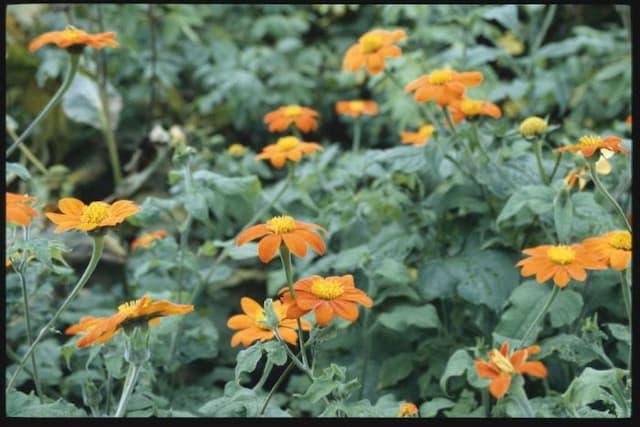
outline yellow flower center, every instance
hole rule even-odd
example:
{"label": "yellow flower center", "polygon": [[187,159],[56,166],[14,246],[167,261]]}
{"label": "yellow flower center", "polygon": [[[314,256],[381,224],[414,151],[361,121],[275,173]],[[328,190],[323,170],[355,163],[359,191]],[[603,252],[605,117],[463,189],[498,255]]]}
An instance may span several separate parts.
{"label": "yellow flower center", "polygon": [[294,118],[298,117],[301,113],[302,111],[301,107],[296,105],[291,105],[293,106],[289,106],[285,107],[284,112],[285,116],[289,118]]}
{"label": "yellow flower center", "polygon": [[563,245],[559,245],[551,247],[547,251],[547,256],[553,263],[557,264],[564,265],[572,263],[575,259],[575,250],[569,246]]}
{"label": "yellow flower center", "polygon": [[520,125],[519,130],[521,134],[526,137],[530,137],[542,134],[547,128],[547,122],[541,118],[536,116],[532,116],[524,120]]}
{"label": "yellow flower center", "polygon": [[239,156],[245,153],[246,152],[246,148],[241,144],[237,143],[232,143],[228,148],[228,153],[232,156]]}
{"label": "yellow flower center", "polygon": [[[133,300],[122,304],[118,306],[118,311],[121,313],[125,313],[130,314],[134,312],[141,299],[137,299],[139,300]],[[150,303],[151,305],[151,299],[148,299],[142,308],[147,307]]]}
{"label": "yellow flower center", "polygon": [[434,126],[432,125],[425,125],[419,128],[419,135],[422,137],[426,137],[430,136],[433,132],[434,130]]}
{"label": "yellow flower center", "polygon": [[379,50],[383,43],[382,37],[377,34],[369,33],[362,36],[360,40],[360,45],[363,53],[371,53]]}
{"label": "yellow flower center", "polygon": [[290,232],[294,230],[296,226],[295,223],[294,218],[290,216],[278,216],[274,217],[266,223],[267,227],[273,232],[277,234],[282,234]]}
{"label": "yellow flower center", "polygon": [[77,29],[71,25],[67,25],[65,29],[62,33],[62,37],[69,39],[74,39],[83,34],[85,34],[85,32]]}
{"label": "yellow flower center", "polygon": [[364,107],[364,102],[362,101],[356,100],[358,101],[353,101],[349,102],[349,106],[351,110],[355,112],[359,112],[363,111]]}
{"label": "yellow flower center", "polygon": [[505,357],[500,351],[494,349],[490,356],[491,361],[503,372],[510,374],[514,374],[515,370],[510,360]]}
{"label": "yellow flower center", "polygon": [[628,251],[631,251],[632,247],[632,243],[631,234],[627,231],[621,231],[612,235],[609,240],[609,245],[617,249]]}
{"label": "yellow flower center", "polygon": [[297,138],[292,136],[287,136],[289,137],[285,137],[279,138],[276,144],[278,150],[282,152],[289,151],[298,146],[300,142]]}
{"label": "yellow flower center", "polygon": [[82,208],[82,213],[80,219],[82,223],[98,224],[107,218],[110,214],[110,206],[106,203],[97,201],[99,202],[93,202],[89,205]]}
{"label": "yellow flower center", "polygon": [[327,300],[331,300],[336,298],[343,294],[344,290],[342,286],[338,281],[334,280],[321,279],[317,279],[313,281],[311,288],[311,292],[316,296],[323,299]]}
{"label": "yellow flower center", "polygon": [[481,113],[482,109],[482,103],[478,101],[465,99],[460,103],[460,109],[464,115],[477,115]]}
{"label": "yellow flower center", "polygon": [[597,147],[601,146],[602,142],[602,138],[598,136],[592,135],[587,135],[589,136],[584,136],[579,139],[579,141],[578,145],[582,148],[593,147]]}
{"label": "yellow flower center", "polygon": [[441,85],[451,81],[452,79],[452,74],[450,70],[434,70],[429,76],[429,83],[436,85]]}

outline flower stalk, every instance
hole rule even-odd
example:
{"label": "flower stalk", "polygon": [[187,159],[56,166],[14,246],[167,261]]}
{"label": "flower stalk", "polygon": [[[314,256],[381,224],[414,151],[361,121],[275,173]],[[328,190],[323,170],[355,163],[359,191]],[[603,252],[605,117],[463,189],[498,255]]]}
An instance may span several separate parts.
{"label": "flower stalk", "polygon": [[[19,277],[22,291],[24,312],[25,316],[25,324],[28,343],[31,347],[33,340],[31,322],[28,293],[22,265],[20,268],[16,270]],[[31,357],[32,375],[38,397],[42,400],[43,396],[41,385],[38,374],[35,353],[32,352]]]}
{"label": "flower stalk", "polygon": [[614,208],[622,219],[627,229],[630,233],[632,230],[631,225],[630,225],[624,212],[613,196],[609,193],[600,180],[596,168],[596,159],[592,157],[589,160],[589,166],[590,174],[595,185],[598,189],[601,192]]}
{"label": "flower stalk", "polygon": [[535,418],[535,413],[532,407],[524,390],[523,385],[523,380],[521,376],[517,376],[519,377],[514,378],[512,387],[511,388],[511,396],[517,403],[526,418]]}
{"label": "flower stalk", "polygon": [[[627,275],[628,269],[620,272],[621,278],[622,294],[626,312],[628,320],[628,325],[630,336],[632,336],[632,318],[631,295],[631,287]],[[630,346],[627,364],[628,368],[631,369],[631,342]]]}
{"label": "flower stalk", "polygon": [[[543,166],[541,149],[543,141],[544,140],[540,139],[535,143],[535,152],[536,160],[540,175],[542,181],[544,185],[549,186],[549,178],[546,173]],[[558,163],[558,159],[556,159],[556,163]],[[554,172],[555,175],[555,169]]]}
{"label": "flower stalk", "polygon": [[536,317],[532,322],[529,327],[524,334],[521,340],[520,345],[521,347],[526,345],[526,341],[529,336],[535,328],[539,322],[549,310],[553,302],[557,296],[560,290],[559,286],[554,285],[549,297],[540,311]]}
{"label": "flower stalk", "polygon": [[360,116],[359,116],[354,119],[354,127],[353,136],[352,151],[353,153],[357,153],[359,151],[361,138],[361,134],[362,124]]}

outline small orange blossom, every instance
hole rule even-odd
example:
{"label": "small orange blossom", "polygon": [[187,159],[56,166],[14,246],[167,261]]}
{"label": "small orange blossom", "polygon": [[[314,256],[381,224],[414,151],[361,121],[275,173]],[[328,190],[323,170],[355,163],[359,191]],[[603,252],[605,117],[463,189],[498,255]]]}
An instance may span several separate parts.
{"label": "small orange blossom", "polygon": [[72,229],[83,231],[89,231],[101,227],[113,226],[123,221],[128,217],[133,215],[142,209],[129,200],[123,200],[117,201],[111,205],[101,201],[95,201],[87,205],[75,198],[64,198],[59,200],[58,207],[62,213],[46,213],[47,217],[58,226],[54,231],[58,233]]}
{"label": "small orange blossom", "polygon": [[114,48],[120,46],[114,39],[116,32],[106,32],[94,34],[90,34],[84,31],[78,29],[69,25],[62,31],[47,32],[39,36],[30,43],[29,47],[29,51],[33,52],[37,50],[45,44],[54,44],[62,48],[67,48],[76,45],[87,45],[97,49],[101,49],[107,46]]}
{"label": "small orange blossom", "polygon": [[279,138],[276,144],[271,144],[264,147],[262,152],[255,156],[256,159],[269,159],[271,163],[274,167],[279,169],[283,167],[287,159],[296,162],[300,160],[303,154],[309,155],[319,150],[322,151],[324,147],[314,142],[304,142],[293,136],[288,136],[286,137]]}
{"label": "small orange blossom", "polygon": [[278,132],[286,130],[292,122],[293,122],[300,131],[306,133],[316,129],[318,112],[315,110],[310,108],[297,105],[287,105],[279,108],[266,114],[263,119],[265,124],[268,124],[268,130],[271,132]]}
{"label": "small orange blossom", "polygon": [[29,203],[37,201],[36,197],[8,192],[6,192],[6,221],[16,223],[26,227],[31,223],[31,218],[37,216],[37,213]]}
{"label": "small orange blossom", "polygon": [[406,38],[406,33],[402,30],[397,30],[392,32],[384,30],[372,30],[362,35],[359,39],[357,43],[348,48],[344,58],[342,68],[355,72],[364,65],[372,75],[379,74],[384,70],[385,64],[385,58],[393,58],[401,56],[402,52],[401,48],[393,44]]}
{"label": "small orange blossom", "polygon": [[482,73],[476,71],[464,72],[458,72],[448,69],[437,69],[426,75],[422,76],[406,85],[405,90],[405,94],[415,90],[414,99],[419,102],[433,100],[440,106],[449,105],[452,101],[462,99],[466,87],[479,85],[483,81],[483,77]]}
{"label": "small orange blossom", "polygon": [[350,101],[337,101],[335,108],[337,113],[344,115],[350,115],[354,117],[358,117],[362,114],[373,115],[378,114],[377,105],[374,101],[366,100],[354,100]]}
{"label": "small orange blossom", "polygon": [[626,231],[611,231],[597,237],[588,238],[583,241],[583,245],[589,250],[597,254],[599,258],[603,259],[612,268],[621,271],[626,269],[629,265],[632,255],[632,236],[630,232]]}

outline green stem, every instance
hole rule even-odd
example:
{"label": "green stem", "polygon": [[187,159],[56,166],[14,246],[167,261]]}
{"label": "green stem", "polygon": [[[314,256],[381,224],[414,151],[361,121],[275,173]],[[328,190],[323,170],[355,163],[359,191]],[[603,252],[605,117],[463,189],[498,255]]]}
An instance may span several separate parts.
{"label": "green stem", "polygon": [[354,124],[353,140],[352,147],[352,152],[355,153],[359,151],[361,138],[361,130],[362,126],[361,117],[355,117]]}
{"label": "green stem", "polygon": [[451,117],[449,110],[447,106],[443,106],[445,107],[442,107],[442,111],[450,130],[450,133],[455,135],[456,133],[455,126]]}
{"label": "green stem", "polygon": [[[362,334],[363,344],[363,350],[361,358],[362,364],[360,375],[361,386],[358,399],[362,399],[364,395],[367,368],[368,368],[369,357],[371,350],[371,341],[372,339],[370,335],[364,333]],[[363,323],[363,331],[366,331],[368,326],[369,320],[369,310],[365,310],[364,314]]]}
{"label": "green stem", "polygon": [[[630,284],[627,278],[627,270],[625,270],[620,272],[621,278],[622,294],[626,312],[628,319],[628,324],[630,336],[632,336],[632,322],[631,289]],[[631,342],[630,346],[627,364],[629,370],[631,368]]]}
{"label": "green stem", "polygon": [[[23,302],[25,317],[25,323],[28,343],[30,347],[33,343],[33,340],[31,322],[29,304],[28,294],[25,277],[21,268],[17,272],[19,277],[22,290]],[[32,353],[30,357],[31,358],[32,372],[33,378],[35,385],[36,393],[41,400],[44,396],[38,374],[35,353]]]}
{"label": "green stem", "polygon": [[540,175],[542,181],[544,185],[549,185],[549,179],[547,176],[543,166],[542,159],[541,148],[542,144],[542,140],[540,138],[535,144],[535,152],[536,160]]}
{"label": "green stem", "polygon": [[[184,271],[184,260],[187,249],[188,240],[193,220],[192,214],[188,211],[187,217],[180,231],[180,250],[179,267],[177,280],[178,284],[178,293],[177,300],[181,304],[182,298]],[[189,194],[193,191],[192,178],[190,167],[190,161],[188,158],[184,166],[184,172],[185,194]]]}
{"label": "green stem", "polygon": [[114,184],[116,188],[122,183],[122,174],[114,131],[112,127],[110,115],[108,109],[108,100],[106,90],[106,84],[100,81],[99,88],[99,94],[101,106],[100,113],[100,121],[101,119],[103,133],[106,139],[113,174]]}
{"label": "green stem", "polygon": [[561,158],[562,158],[562,153],[556,153],[556,157],[555,161],[554,166],[550,175],[549,176],[549,183],[553,182],[553,178],[554,178],[557,171],[559,167]]}
{"label": "green stem", "polygon": [[124,417],[129,399],[137,382],[139,374],[141,369],[141,365],[130,363],[129,367],[123,388],[123,391],[118,406],[117,410],[114,417]]}
{"label": "green stem", "polygon": [[299,368],[313,381],[313,375],[311,371],[306,364],[300,361],[296,356],[291,350],[287,344],[281,337],[279,333],[277,328],[272,329],[275,336],[280,343],[284,348],[290,358],[295,364]]}
{"label": "green stem", "polygon": [[596,169],[596,160],[592,159],[589,159],[589,163],[590,173],[593,181],[595,185],[604,195],[608,199],[611,204],[616,210],[622,219],[628,231],[631,232],[632,230],[631,226],[628,221],[624,212],[620,206],[610,193],[607,190],[601,182],[598,176]]}
{"label": "green stem", "polygon": [[291,361],[282,373],[267,395],[260,410],[258,415],[262,415],[266,409],[267,406],[270,400],[277,389],[295,365],[293,361]]}
{"label": "green stem", "polygon": [[[26,157],[41,173],[45,175],[48,173],[47,169],[31,151],[28,147],[23,144],[17,146]],[[5,127],[10,136],[14,141],[18,139],[18,137],[13,129],[9,127]]]}
{"label": "green stem", "polygon": [[479,136],[476,122],[474,120],[471,124],[472,134],[475,144],[478,145],[478,146],[480,150],[490,163],[491,163],[495,165],[494,159],[489,155],[484,146],[481,142]]}
{"label": "green stem", "polygon": [[486,388],[482,390],[481,395],[482,404],[486,419],[491,417],[490,401],[488,389],[486,389]]}
{"label": "green stem", "polygon": [[[288,288],[292,299],[295,299],[295,293],[293,285],[293,278],[291,260],[291,255],[289,250],[286,244],[281,244],[280,249],[280,255],[282,263],[286,278]],[[299,318],[297,318],[297,324],[299,344],[301,349],[302,361],[305,367],[309,367],[303,340],[303,332],[301,322]]]}
{"label": "green stem", "polygon": [[18,365],[15,371],[6,387],[6,393],[12,388],[18,374],[33,351],[35,347],[50,330],[69,304],[73,301],[80,291],[84,286],[93,273],[99,261],[102,254],[104,243],[104,235],[93,236],[93,248],[90,260],[84,272],[75,286],[58,310],[45,326],[41,330],[36,338],[30,346]]}
{"label": "green stem", "polygon": [[512,396],[516,401],[522,410],[526,418],[535,418],[535,413],[533,409],[521,384],[519,384],[511,387],[510,391]]}
{"label": "green stem", "polygon": [[64,94],[70,86],[77,71],[80,58],[80,55],[76,54],[70,54],[70,60],[68,69],[61,86],[44,108],[25,130],[12,144],[6,151],[6,157],[8,158],[15,150],[22,141],[32,132],[36,125],[44,119],[61,100]]}
{"label": "green stem", "polygon": [[526,341],[529,336],[535,328],[540,320],[541,320],[548,311],[559,292],[560,288],[559,286],[553,285],[553,288],[547,300],[542,309],[538,314],[524,334],[521,340],[520,346],[526,346]]}
{"label": "green stem", "polygon": [[273,364],[269,359],[266,364],[261,377],[257,384],[253,387],[254,390],[261,389],[264,384],[270,373],[273,367]]}
{"label": "green stem", "polygon": [[548,9],[540,30],[537,34],[537,36],[532,45],[531,50],[529,66],[527,70],[527,76],[530,77],[534,69],[534,60],[538,50],[547,32],[556,12],[557,8],[557,4],[551,4]]}

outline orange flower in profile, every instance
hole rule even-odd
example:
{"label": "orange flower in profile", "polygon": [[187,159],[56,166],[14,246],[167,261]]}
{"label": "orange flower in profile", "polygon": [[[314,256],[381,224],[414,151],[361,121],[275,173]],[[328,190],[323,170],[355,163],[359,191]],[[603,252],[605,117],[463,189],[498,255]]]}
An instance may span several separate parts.
{"label": "orange flower in profile", "polygon": [[448,106],[454,124],[458,124],[467,117],[482,115],[489,116],[495,119],[500,118],[502,114],[501,109],[496,104],[487,101],[464,98],[460,100],[453,100]]}
{"label": "orange flower in profile", "polygon": [[[569,190],[571,190],[577,181],[579,190],[582,192],[590,178],[589,168],[588,166],[583,166],[582,168],[570,170],[563,179]],[[611,164],[608,162],[606,153],[610,153],[609,158],[614,153],[603,148],[600,158],[596,163],[596,173],[599,175],[608,175],[611,171]]]}
{"label": "orange flower in profile", "polygon": [[621,271],[627,268],[632,257],[632,236],[630,232],[626,231],[610,231],[598,237],[588,238],[583,241],[583,245],[589,250],[595,253],[609,265],[613,269]]}
{"label": "orange flower in profile", "polygon": [[380,73],[384,70],[386,57],[393,58],[401,56],[402,52],[401,48],[393,44],[406,38],[406,33],[402,30],[397,30],[392,32],[383,30],[374,30],[366,33],[361,36],[356,44],[352,45],[347,51],[344,58],[342,68],[354,72],[365,65],[370,73],[375,75]]}
{"label": "orange flower in profile", "polygon": [[91,202],[88,206],[78,199],[72,198],[64,198],[59,200],[58,207],[62,213],[46,213],[46,216],[54,223],[59,226],[53,232],[58,233],[72,229],[83,231],[89,231],[101,227],[113,226],[123,221],[128,217],[133,215],[142,209],[129,200],[123,200],[117,201],[111,205],[101,201]]}
{"label": "orange flower in profile", "polygon": [[29,46],[29,51],[33,52],[37,50],[45,44],[54,44],[62,48],[67,48],[76,45],[87,45],[97,49],[101,49],[107,46],[114,48],[120,46],[114,39],[116,32],[106,32],[94,34],[90,34],[84,31],[78,29],[69,25],[62,31],[56,31],[44,33],[31,42]]}
{"label": "orange flower in profile", "polygon": [[526,374],[541,378],[546,378],[548,374],[546,368],[542,362],[538,361],[527,361],[528,357],[540,351],[540,346],[535,345],[516,351],[509,358],[509,344],[505,341],[499,350],[495,349],[488,353],[489,361],[488,363],[479,358],[474,360],[478,377],[492,379],[489,385],[489,392],[497,399],[501,399],[506,394],[510,387],[513,375],[518,374]]}
{"label": "orange flower in profile", "polygon": [[[230,329],[240,330],[234,334],[231,339],[231,346],[234,347],[240,343],[245,347],[247,347],[257,340],[264,342],[273,339],[275,336],[273,331],[264,323],[265,315],[264,308],[254,300],[248,297],[241,297],[241,304],[242,310],[245,314],[232,315],[228,320],[227,325]],[[280,301],[273,301],[273,308],[279,320],[277,331],[282,340],[292,345],[297,345],[297,321],[286,317],[287,307]],[[303,330],[309,330],[313,327],[308,321],[302,320],[301,325]]]}
{"label": "orange flower in profile", "polygon": [[464,94],[466,87],[479,85],[483,81],[483,77],[482,73],[476,71],[464,72],[459,73],[449,69],[437,69],[426,75],[422,76],[406,85],[405,90],[405,94],[415,90],[414,99],[419,102],[434,100],[440,106],[444,106],[448,105],[455,100],[461,100]]}
{"label": "orange flower in profile", "polygon": [[314,142],[304,142],[293,136],[288,136],[286,137],[279,138],[276,144],[271,144],[264,147],[262,152],[255,156],[256,159],[269,159],[272,165],[279,169],[283,167],[287,159],[296,162],[300,160],[303,154],[309,155],[319,150],[322,151],[324,147]]}
{"label": "orange flower in profile", "polygon": [[120,329],[139,325],[143,322],[147,322],[151,325],[157,325],[160,321],[161,317],[172,315],[181,315],[193,311],[194,305],[176,304],[163,300],[152,302],[151,297],[145,295],[144,297],[138,300],[122,304],[118,308],[118,312],[111,316],[107,317],[98,317],[86,316],[80,319],[80,322],[67,328],[65,332],[68,335],[75,335],[81,333],[87,333],[76,342],[78,348],[86,347],[98,343],[104,343],[111,339]]}
{"label": "orange flower in profile", "polygon": [[290,251],[295,255],[299,257],[306,257],[307,249],[307,243],[318,255],[323,255],[325,251],[325,246],[321,237],[316,233],[310,230],[316,228],[328,234],[327,230],[320,226],[315,224],[296,221],[292,216],[277,216],[272,218],[264,224],[260,224],[250,227],[241,233],[237,239],[237,246],[241,246],[245,243],[260,237],[262,237],[258,244],[258,256],[263,263],[267,263],[273,258],[283,242]]}
{"label": "orange flower in profile", "polygon": [[518,267],[522,266],[521,275],[525,277],[536,275],[536,282],[543,283],[552,278],[557,286],[562,288],[566,286],[570,278],[580,281],[586,280],[587,274],[585,269],[596,270],[606,269],[608,266],[593,253],[580,244],[575,244],[571,245],[543,245],[532,248],[525,249],[521,251],[531,257],[520,260],[516,265]]}
{"label": "orange flower in profile", "polygon": [[410,403],[403,403],[397,415],[397,417],[417,417],[418,413],[418,409],[416,405],[413,403],[408,402]]}
{"label": "orange flower in profile", "polygon": [[623,142],[619,137],[609,136],[602,138],[595,135],[587,135],[582,137],[581,137],[576,145],[570,145],[554,149],[555,152],[563,152],[568,150],[574,153],[581,152],[586,157],[590,157],[599,150],[606,149],[615,152],[621,152],[625,154],[629,154],[629,150],[619,145]]}
{"label": "orange flower in profile", "polygon": [[264,123],[269,125],[268,130],[271,132],[277,132],[286,130],[292,122],[293,122],[300,131],[306,133],[316,129],[318,112],[316,110],[306,107],[302,107],[298,105],[287,105],[279,108],[266,114],[264,117]]}
{"label": "orange flower in profile", "polygon": [[421,146],[427,143],[429,139],[433,133],[435,128],[433,125],[425,125],[421,126],[418,132],[402,132],[400,133],[402,140],[400,141],[404,144],[413,144],[416,146]]}
{"label": "orange flower in profile", "polygon": [[159,238],[163,238],[167,236],[167,232],[161,229],[153,232],[147,233],[142,235],[136,239],[131,242],[131,249],[133,250],[140,246],[143,247],[148,248],[152,242]]}
{"label": "orange flower in profile", "polygon": [[6,193],[6,221],[16,223],[23,226],[27,226],[30,224],[31,218],[37,216],[37,213],[29,203],[37,201],[36,197],[7,192]]}
{"label": "orange flower in profile", "polygon": [[322,327],[330,323],[334,316],[337,315],[349,321],[355,321],[359,316],[357,302],[368,308],[373,307],[373,302],[365,292],[355,287],[353,276],[349,274],[342,276],[332,276],[324,278],[316,275],[311,277],[298,280],[293,286],[295,293],[295,301],[291,296],[288,288],[283,288],[280,292],[285,303],[288,307],[287,316],[291,318],[298,318],[314,309],[317,324]]}
{"label": "orange flower in profile", "polygon": [[374,101],[364,100],[353,100],[351,101],[337,101],[335,108],[337,113],[344,115],[350,115],[354,117],[359,117],[361,114],[376,115],[378,111],[377,109],[377,105]]}

